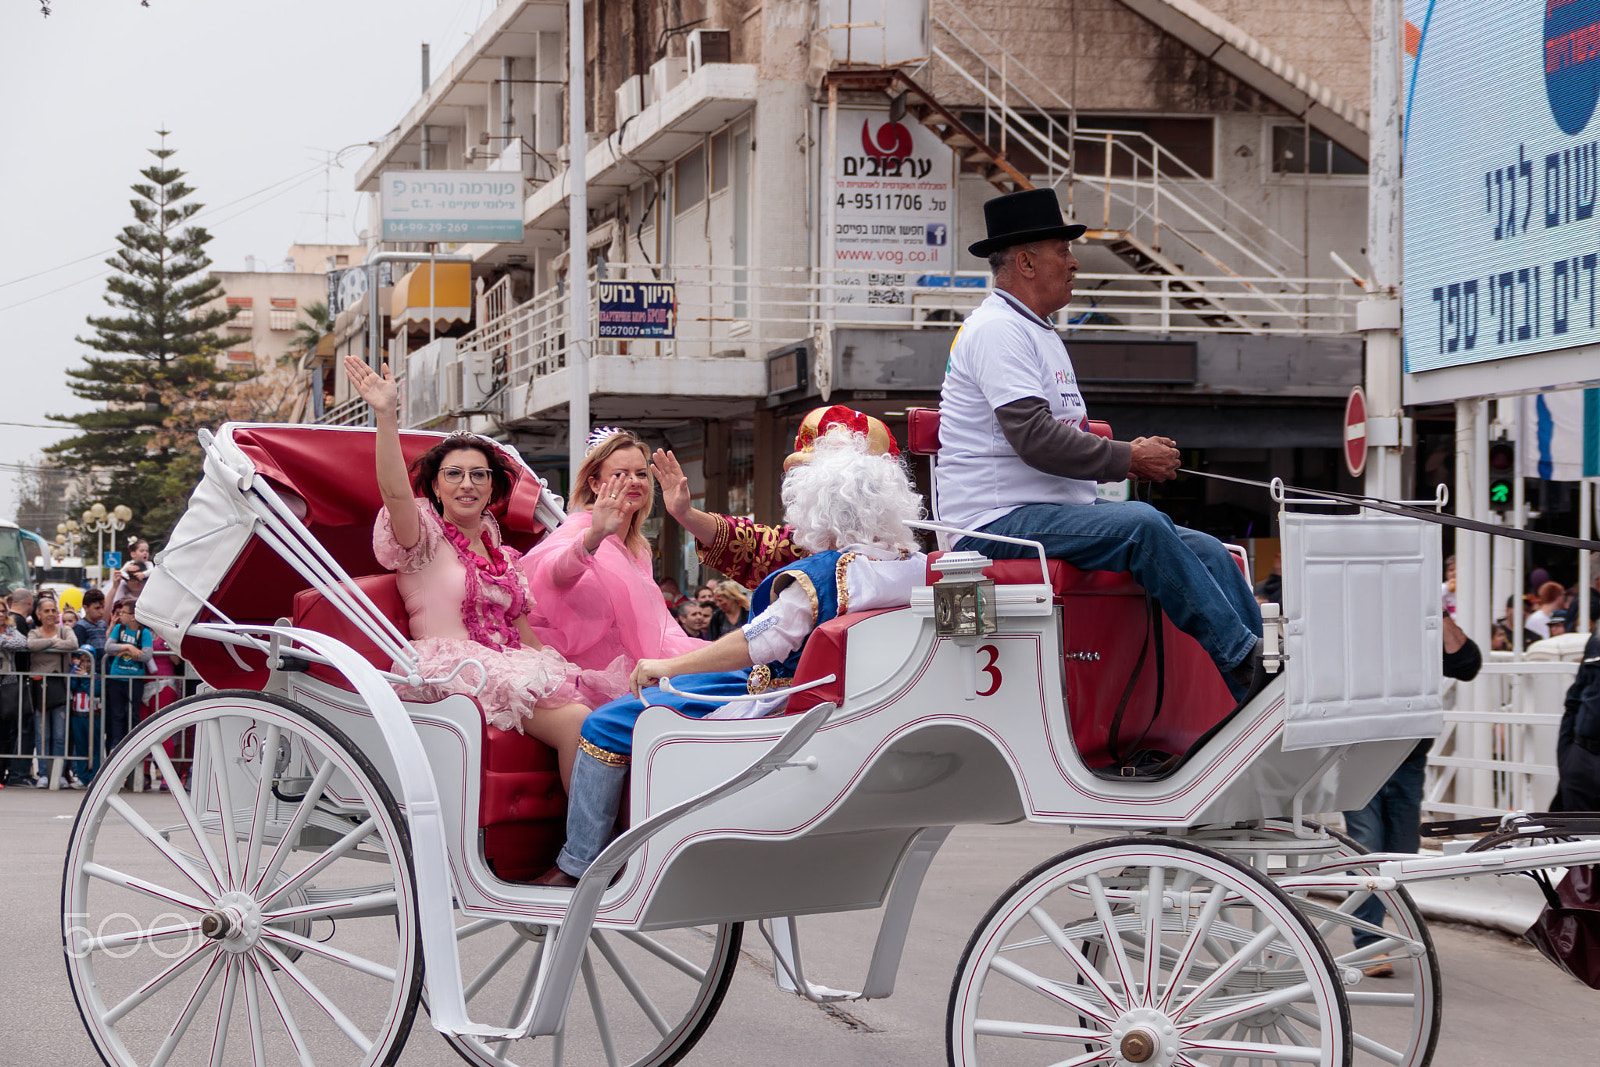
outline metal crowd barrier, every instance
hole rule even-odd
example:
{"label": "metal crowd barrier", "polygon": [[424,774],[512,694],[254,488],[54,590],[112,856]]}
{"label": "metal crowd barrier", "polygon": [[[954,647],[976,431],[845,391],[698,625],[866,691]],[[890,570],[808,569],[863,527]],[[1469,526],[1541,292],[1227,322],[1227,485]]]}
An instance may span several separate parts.
{"label": "metal crowd barrier", "polygon": [[[0,671],[0,777],[12,772],[11,786],[19,785],[15,778],[19,762],[26,761],[20,770],[26,778],[46,777],[50,790],[63,788],[69,768],[84,783],[103,765],[108,751],[106,742],[107,684],[129,678],[108,673],[109,661],[102,656],[92,672],[82,674],[23,670]],[[156,650],[152,656],[174,665],[171,674],[145,674],[139,703],[132,707],[127,733],[132,733],[144,720],[202,685],[201,679],[171,650]],[[148,759],[130,782],[135,792],[160,787],[160,773]],[[174,765],[185,775],[193,760],[191,744],[182,739],[168,743]],[[42,699],[48,690],[55,694],[65,689],[65,705],[56,721]],[[32,743],[25,752],[25,713],[32,717]],[[58,727],[62,735],[59,754],[53,733]]]}

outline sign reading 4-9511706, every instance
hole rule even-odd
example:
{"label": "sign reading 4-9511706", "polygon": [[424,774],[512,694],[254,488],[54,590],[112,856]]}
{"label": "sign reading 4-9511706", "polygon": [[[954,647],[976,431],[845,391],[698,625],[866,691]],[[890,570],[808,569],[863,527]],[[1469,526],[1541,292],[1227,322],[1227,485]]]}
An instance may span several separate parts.
{"label": "sign reading 4-9511706", "polygon": [[834,172],[821,186],[823,195],[832,198],[835,295],[838,304],[849,306],[849,317],[879,319],[909,316],[907,295],[929,275],[946,275],[953,269],[954,155],[932,132],[915,121],[891,121],[886,109],[840,108]]}
{"label": "sign reading 4-9511706", "polygon": [[1600,117],[1600,0],[1406,0],[1409,72],[1404,173],[1406,370],[1415,373],[1600,342]]}

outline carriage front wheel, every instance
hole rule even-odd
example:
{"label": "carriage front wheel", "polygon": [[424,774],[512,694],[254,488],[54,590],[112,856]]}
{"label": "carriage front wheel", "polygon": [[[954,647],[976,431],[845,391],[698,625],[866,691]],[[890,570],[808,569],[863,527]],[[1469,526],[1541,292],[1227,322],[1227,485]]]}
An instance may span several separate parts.
{"label": "carriage front wheel", "polygon": [[947,1050],[952,1067],[1034,1064],[1262,1065],[1313,1064],[1349,1067],[1351,1051],[1349,1012],[1335,965],[1316,931],[1285,893],[1264,876],[1204,847],[1157,836],[1101,840],[1064,853],[1027,874],[996,902],[969,941],[952,987],[947,1023]]}
{"label": "carriage front wheel", "polygon": [[[742,923],[639,931],[592,931],[562,1029],[555,1035],[512,1042],[449,1034],[445,1039],[473,1067],[541,1067],[545,1064],[605,1064],[609,1067],[665,1067],[680,1062],[705,1032],[725,996],[740,954]],[[544,925],[462,917],[457,926],[469,1012],[483,1021],[511,1026],[524,1015],[554,930]]]}
{"label": "carriage front wheel", "polygon": [[[69,979],[84,1025],[106,1063],[120,1067],[239,1063],[260,1067],[380,1067],[398,1058],[419,1001],[422,971],[412,860],[407,830],[394,798],[367,758],[325,717],[284,700],[250,691],[224,691],[179,702],[126,738],[96,775],[73,826],[63,878],[63,945]],[[163,788],[138,794],[120,792],[126,778],[158,769]]]}

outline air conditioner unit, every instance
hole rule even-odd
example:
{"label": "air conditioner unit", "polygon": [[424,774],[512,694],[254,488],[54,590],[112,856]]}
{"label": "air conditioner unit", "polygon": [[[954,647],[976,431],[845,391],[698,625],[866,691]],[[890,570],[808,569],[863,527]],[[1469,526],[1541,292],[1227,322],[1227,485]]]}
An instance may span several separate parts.
{"label": "air conditioner unit", "polygon": [[650,69],[651,88],[650,103],[656,103],[665,98],[669,92],[684,80],[688,72],[688,57],[665,57],[653,63]]}
{"label": "air conditioner unit", "polygon": [[635,75],[622,82],[615,91],[616,105],[616,121],[620,123],[638,115],[644,108],[645,83],[643,76]]}
{"label": "air conditioner unit", "polygon": [[731,62],[731,32],[724,29],[695,29],[688,34],[688,68],[691,73],[708,64]]}

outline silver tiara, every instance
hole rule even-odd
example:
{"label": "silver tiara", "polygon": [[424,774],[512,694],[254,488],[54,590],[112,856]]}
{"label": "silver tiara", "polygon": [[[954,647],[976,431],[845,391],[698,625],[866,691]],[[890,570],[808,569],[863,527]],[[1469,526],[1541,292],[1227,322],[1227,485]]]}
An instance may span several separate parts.
{"label": "silver tiara", "polygon": [[591,454],[605,441],[610,437],[627,432],[619,427],[611,427],[603,426],[594,428],[586,438],[586,457]]}

